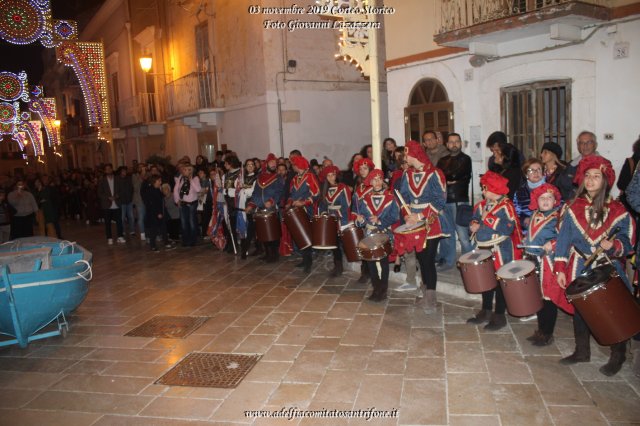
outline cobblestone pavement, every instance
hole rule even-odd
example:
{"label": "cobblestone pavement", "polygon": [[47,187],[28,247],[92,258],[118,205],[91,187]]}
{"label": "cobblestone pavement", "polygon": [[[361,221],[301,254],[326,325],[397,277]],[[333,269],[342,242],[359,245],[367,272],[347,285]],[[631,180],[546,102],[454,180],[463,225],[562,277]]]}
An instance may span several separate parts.
{"label": "cobblestone pavement", "polygon": [[[592,339],[592,362],[567,368],[557,362],[574,349],[570,318],[560,313],[554,344],[536,348],[524,339],[535,330],[535,321],[525,322],[509,317],[509,326],[495,333],[464,323],[479,305],[479,297],[464,299],[440,293],[438,313],[428,316],[414,306],[415,299],[396,291],[385,304],[372,304],[364,299],[368,289],[358,283],[355,271],[329,280],[330,257],[319,256],[309,276],[294,267],[295,259],[283,259],[276,265],[267,265],[255,258],[245,260],[215,251],[210,244],[168,252],[152,253],[134,236],[126,244],[107,246],[102,227],[65,223],[64,234],[94,252],[93,281],[87,298],[70,319],[71,329],[66,338],[57,337],[33,343],[26,350],[15,347],[0,349],[0,425],[191,425],[244,423],[301,425],[380,424],[419,425],[605,425],[640,424],[640,379],[633,376],[629,360],[618,375],[610,379],[597,372],[608,356],[608,348],[599,347]],[[158,385],[153,382],[192,351],[264,354],[236,389],[198,388]],[[191,315],[211,318],[186,339],[127,337],[123,335],[156,315]],[[398,417],[382,420],[315,418],[284,420],[246,416],[245,410],[279,410],[292,407],[302,410],[397,410]],[[455,271],[445,275],[450,282],[457,279]]]}

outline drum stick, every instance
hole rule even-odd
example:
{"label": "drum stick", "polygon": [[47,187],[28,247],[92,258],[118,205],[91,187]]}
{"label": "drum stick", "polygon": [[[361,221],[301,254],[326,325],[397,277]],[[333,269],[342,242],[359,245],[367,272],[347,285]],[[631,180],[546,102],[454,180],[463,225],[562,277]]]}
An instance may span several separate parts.
{"label": "drum stick", "polygon": [[528,245],[520,244],[516,247],[521,248],[529,248],[538,249],[542,249],[544,248],[543,246],[535,245]]}
{"label": "drum stick", "polygon": [[396,189],[394,189],[395,192],[401,202],[401,203],[403,207],[406,211],[408,215],[411,214],[410,208],[408,206],[404,200],[400,192]]}
{"label": "drum stick", "polygon": [[[604,252],[604,250],[601,246],[597,248],[597,250],[585,261],[584,268],[588,268],[590,264],[594,262],[599,255],[603,252]],[[612,241],[617,233],[619,232],[621,228],[620,227],[616,227],[606,239],[608,241]]]}

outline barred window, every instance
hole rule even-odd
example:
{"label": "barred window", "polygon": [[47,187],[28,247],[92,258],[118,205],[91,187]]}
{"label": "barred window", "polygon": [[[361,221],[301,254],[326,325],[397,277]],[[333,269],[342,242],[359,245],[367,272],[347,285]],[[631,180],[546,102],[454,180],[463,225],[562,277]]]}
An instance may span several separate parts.
{"label": "barred window", "polygon": [[571,129],[570,108],[571,100],[571,80],[556,80],[539,82],[501,89],[501,105],[502,127],[510,142],[520,149],[526,158],[539,157],[541,146],[547,142],[558,143],[563,151],[563,159],[571,159],[571,153],[570,133]]}

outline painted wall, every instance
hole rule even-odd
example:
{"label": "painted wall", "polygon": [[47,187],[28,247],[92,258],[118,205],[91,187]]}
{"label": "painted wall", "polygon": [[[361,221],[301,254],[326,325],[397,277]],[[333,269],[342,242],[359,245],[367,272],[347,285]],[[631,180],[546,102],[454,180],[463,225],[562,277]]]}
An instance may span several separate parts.
{"label": "painted wall", "polygon": [[[456,131],[462,134],[464,139],[469,139],[471,126],[481,126],[481,139],[483,147],[487,137],[492,131],[500,129],[500,88],[542,80],[568,78],[572,80],[571,129],[572,152],[577,153],[576,136],[582,130],[591,130],[598,136],[599,152],[612,161],[616,170],[620,169],[625,158],[631,155],[631,146],[640,133],[640,126],[634,118],[634,113],[640,101],[640,74],[636,72],[640,65],[640,20],[618,23],[616,33],[607,34],[606,28],[600,28],[585,43],[545,52],[533,53],[489,62],[479,68],[472,68],[468,63],[469,56],[465,54],[440,59],[418,65],[388,70],[388,76],[390,135],[398,140],[404,139],[404,112],[412,87],[424,77],[436,78],[444,85],[454,106]],[[613,44],[619,41],[630,41],[629,58],[613,60]],[[483,148],[476,166],[483,170],[490,152]],[[473,81],[464,81],[464,71],[470,69],[473,75]],[[614,134],[612,140],[604,140],[604,133]]]}
{"label": "painted wall", "polygon": [[440,48],[433,42],[433,37],[436,33],[440,20],[440,2],[436,0],[385,0],[384,5],[395,8],[395,14],[384,16],[384,29],[387,47],[386,51],[387,61]]}

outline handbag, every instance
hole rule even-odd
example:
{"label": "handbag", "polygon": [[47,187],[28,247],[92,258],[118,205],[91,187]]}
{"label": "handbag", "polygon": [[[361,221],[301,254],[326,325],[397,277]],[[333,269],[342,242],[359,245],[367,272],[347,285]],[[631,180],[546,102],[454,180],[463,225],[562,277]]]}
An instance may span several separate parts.
{"label": "handbag", "polygon": [[473,184],[473,173],[472,171],[471,180],[471,190],[472,188],[471,203],[469,204],[464,204],[456,203],[456,213],[455,222],[457,226],[468,227],[472,219],[473,213],[473,201],[474,197]]}

